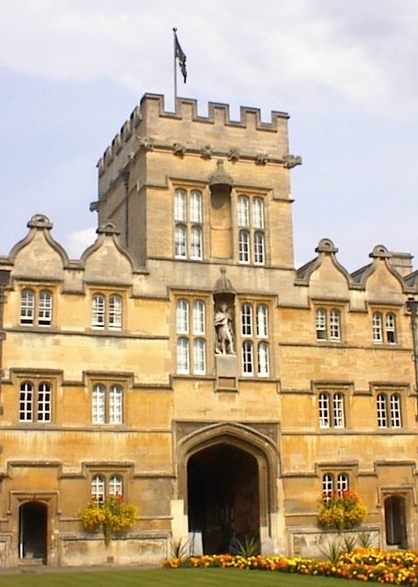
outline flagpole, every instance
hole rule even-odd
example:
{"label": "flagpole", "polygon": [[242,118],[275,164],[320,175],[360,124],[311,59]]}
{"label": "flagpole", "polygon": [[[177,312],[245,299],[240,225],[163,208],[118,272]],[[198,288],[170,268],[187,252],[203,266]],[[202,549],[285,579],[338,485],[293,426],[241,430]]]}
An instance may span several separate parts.
{"label": "flagpole", "polygon": [[173,46],[174,66],[174,110],[176,110],[177,87],[177,71],[176,67],[177,63],[176,64],[177,59],[176,54],[176,34],[177,28],[173,28]]}

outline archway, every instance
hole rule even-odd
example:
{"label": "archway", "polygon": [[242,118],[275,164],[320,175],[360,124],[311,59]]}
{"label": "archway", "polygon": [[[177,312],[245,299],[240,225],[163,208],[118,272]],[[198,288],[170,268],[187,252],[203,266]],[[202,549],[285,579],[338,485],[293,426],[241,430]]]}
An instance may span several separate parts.
{"label": "archway", "polygon": [[30,501],[21,505],[19,509],[19,559],[41,559],[44,565],[46,564],[47,550],[47,525],[48,509],[46,505],[40,502]]}
{"label": "archway", "polygon": [[205,553],[220,553],[230,551],[236,538],[246,536],[259,537],[260,519],[259,475],[257,461],[253,456],[241,449],[225,443],[221,443],[195,453],[188,461],[188,498],[189,532],[202,532],[203,548]]}
{"label": "archway", "polygon": [[385,520],[386,542],[389,545],[402,546],[406,544],[406,515],[405,498],[397,495],[393,495],[386,498],[384,502]]}

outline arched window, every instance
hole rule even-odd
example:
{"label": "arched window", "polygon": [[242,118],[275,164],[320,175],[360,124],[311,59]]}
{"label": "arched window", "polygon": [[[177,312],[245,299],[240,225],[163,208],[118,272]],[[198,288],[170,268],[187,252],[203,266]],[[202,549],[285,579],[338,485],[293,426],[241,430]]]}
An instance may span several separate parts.
{"label": "arched window", "polygon": [[269,346],[267,342],[262,341],[258,343],[258,375],[261,377],[269,377]]}
{"label": "arched window", "polygon": [[249,227],[250,223],[249,222],[249,201],[248,197],[244,196],[240,196],[237,201],[238,209],[238,226],[243,227]]}
{"label": "arched window", "polygon": [[113,294],[109,296],[109,328],[113,330],[120,330],[122,326],[122,299],[120,295]]}
{"label": "arched window", "polygon": [[266,377],[270,376],[269,355],[269,345],[268,340],[260,340],[268,337],[268,306],[265,304],[253,304],[245,301],[241,306],[241,337],[243,338],[242,353],[242,371],[243,375],[251,376]]}
{"label": "arched window", "polygon": [[51,385],[47,382],[43,382],[38,385],[37,408],[37,417],[38,421],[47,422],[51,422],[51,403],[52,399],[51,394]]}
{"label": "arched window", "polygon": [[175,189],[175,200],[174,213],[174,217],[176,221],[185,222],[187,221],[186,214],[186,201],[187,195],[185,190],[179,189]]}
{"label": "arched window", "polygon": [[26,381],[21,384],[20,389],[19,414],[19,418],[21,422],[33,422],[34,408],[33,402],[34,400],[34,393],[33,384]]}
{"label": "arched window", "polygon": [[242,357],[243,375],[254,375],[254,368],[253,345],[253,341],[246,340],[242,346]]}
{"label": "arched window", "polygon": [[333,309],[317,308],[315,315],[316,339],[319,341],[337,341],[341,340],[341,315],[339,309]]}
{"label": "arched window", "polygon": [[264,221],[264,202],[262,198],[258,197],[250,197],[246,195],[240,195],[237,200],[237,224],[239,228],[238,235],[238,250],[240,263],[253,263],[259,265],[264,265],[265,261],[265,244]]}
{"label": "arched window", "polygon": [[329,328],[329,336],[330,340],[340,340],[340,314],[339,310],[333,309],[330,311]]}
{"label": "arched window", "polygon": [[52,386],[50,382],[43,381],[35,385],[30,381],[25,381],[20,384],[19,405],[19,422],[32,422],[47,423],[52,421]]}
{"label": "arched window", "polygon": [[205,349],[205,340],[201,338],[195,338],[193,342],[193,372],[196,374],[204,374],[206,370],[205,360],[206,356]]}
{"label": "arched window", "polygon": [[103,329],[105,324],[105,297],[101,294],[97,293],[93,295],[92,302],[92,328]]}
{"label": "arched window", "polygon": [[332,495],[334,490],[333,483],[333,475],[327,473],[323,475],[322,482],[322,489],[323,497],[325,501],[329,500]]}
{"label": "arched window", "polygon": [[123,420],[123,391],[121,386],[117,385],[111,385],[109,389],[109,423],[114,424],[121,424]]}
{"label": "arched window", "polygon": [[336,473],[338,474],[331,473],[327,473],[323,475],[322,480],[322,490],[323,500],[327,501],[335,494],[342,495],[349,490],[349,477],[347,473],[343,472]]}
{"label": "arched window", "polygon": [[35,295],[33,290],[26,288],[21,291],[21,324],[33,324],[34,320],[35,302]]}
{"label": "arched window", "polygon": [[337,392],[333,394],[333,420],[334,428],[344,428],[345,424],[344,407],[344,394]]}
{"label": "arched window", "polygon": [[397,340],[396,331],[396,317],[394,313],[390,312],[385,314],[380,311],[377,311],[372,313],[372,335],[374,343],[396,344]]}
{"label": "arched window", "polygon": [[92,329],[103,330],[107,328],[114,331],[120,331],[122,328],[123,306],[122,301],[122,297],[118,294],[113,293],[109,294],[105,294],[97,291],[92,297]]}
{"label": "arched window", "polygon": [[394,314],[389,312],[386,316],[386,333],[387,343],[391,344],[395,344],[396,342],[396,319]]}
{"label": "arched window", "polygon": [[323,392],[319,394],[318,402],[319,400],[319,427],[323,429],[330,427],[330,412],[329,397],[328,393]]}
{"label": "arched window", "polygon": [[180,188],[176,188],[174,198],[174,256],[178,259],[184,259],[203,260],[203,210],[202,193],[198,190],[194,189],[190,191]]}
{"label": "arched window", "polygon": [[177,373],[182,374],[188,374],[192,372],[195,374],[204,374],[206,371],[206,319],[205,302],[199,299],[189,300],[183,299],[179,299],[176,304],[176,334],[179,335],[177,339]]}
{"label": "arched window", "polygon": [[195,300],[193,303],[193,334],[197,335],[201,335],[205,333],[205,305],[203,301],[199,300]]}
{"label": "arched window", "polygon": [[104,386],[99,384],[93,385],[92,398],[92,422],[95,424],[101,424],[105,423],[105,412],[106,400],[105,396],[106,394],[106,390]]}
{"label": "arched window", "polygon": [[268,307],[264,304],[259,304],[257,307],[257,319],[256,323],[257,331],[257,338],[263,338],[268,336]]}
{"label": "arched window", "polygon": [[345,422],[344,395],[342,392],[320,392],[318,396],[318,405],[319,427],[323,429],[334,428],[345,428]]}
{"label": "arched window", "polygon": [[92,386],[92,424],[123,424],[123,387],[118,384],[107,384],[99,383]]}
{"label": "arched window", "polygon": [[374,312],[372,316],[373,332],[373,341],[379,343],[383,342],[383,335],[382,318],[382,314],[379,312]]}
{"label": "arched window", "polygon": [[378,428],[399,428],[402,426],[401,399],[398,393],[389,394],[391,393],[382,392],[377,394],[376,398],[377,418]]}
{"label": "arched window", "polygon": [[118,475],[114,475],[110,477],[108,487],[109,485],[109,495],[114,496],[123,496],[123,478]]}
{"label": "arched window", "polygon": [[51,324],[52,318],[52,293],[48,290],[42,290],[39,292],[38,311],[38,325],[48,326]]}
{"label": "arched window", "polygon": [[253,225],[255,228],[262,229],[264,228],[264,202],[262,198],[257,197],[253,199]]}
{"label": "arched window", "polygon": [[177,372],[180,373],[185,374],[189,373],[189,340],[183,337],[177,338]]}
{"label": "arched window", "polygon": [[100,503],[104,502],[105,498],[105,480],[103,476],[99,475],[94,475],[91,482],[91,496],[92,500]]}
{"label": "arched window", "polygon": [[254,233],[254,263],[261,265],[265,263],[264,254],[264,233],[258,231]]}
{"label": "arched window", "polygon": [[253,336],[253,319],[252,315],[253,315],[252,305],[247,303],[243,303],[241,310],[241,332],[242,336]]}
{"label": "arched window", "polygon": [[202,223],[202,195],[200,191],[196,190],[192,190],[190,196],[190,218],[191,222],[198,223]]}
{"label": "arched window", "polygon": [[191,229],[191,259],[198,260],[202,259],[202,228],[194,226]]}
{"label": "arched window", "polygon": [[338,495],[342,495],[349,490],[349,478],[347,474],[345,473],[338,473],[337,478],[337,489]]}
{"label": "arched window", "polygon": [[175,231],[175,258],[186,258],[187,250],[187,231],[185,226],[181,225],[177,225]]}
{"label": "arched window", "polygon": [[239,230],[239,261],[242,263],[250,263],[250,233],[246,230]]}
{"label": "arched window", "polygon": [[189,305],[187,300],[181,299],[177,301],[176,320],[176,332],[179,334],[185,334],[189,332]]}

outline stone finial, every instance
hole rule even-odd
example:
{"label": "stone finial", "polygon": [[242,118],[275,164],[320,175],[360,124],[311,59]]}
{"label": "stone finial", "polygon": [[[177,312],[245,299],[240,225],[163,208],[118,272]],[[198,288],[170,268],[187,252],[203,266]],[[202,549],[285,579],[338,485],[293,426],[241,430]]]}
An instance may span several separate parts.
{"label": "stone finial", "polygon": [[335,246],[332,240],[327,238],[324,238],[319,241],[318,245],[315,249],[315,252],[322,253],[334,253],[334,254],[338,252],[338,248],[336,247]]}
{"label": "stone finial", "polygon": [[42,214],[35,214],[30,220],[27,224],[28,229],[29,228],[33,228],[46,229],[50,230],[53,228],[53,224],[52,224],[47,216]]}
{"label": "stone finial", "polygon": [[116,228],[116,226],[114,222],[110,220],[105,220],[99,227],[96,231],[97,234],[104,234],[107,236],[115,235],[119,235],[120,231]]}
{"label": "stone finial", "polygon": [[376,245],[373,249],[373,250],[369,255],[369,257],[373,258],[388,259],[392,257],[393,256],[391,252],[389,252],[387,248],[383,245]]}
{"label": "stone finial", "polygon": [[291,154],[283,156],[284,166],[287,169],[291,169],[298,165],[302,165],[302,157],[300,156],[289,155]]}
{"label": "stone finial", "polygon": [[225,171],[222,160],[218,158],[217,163],[216,171],[209,177],[209,186],[211,189],[216,187],[227,186],[230,190],[234,184],[233,178]]}
{"label": "stone finial", "polygon": [[230,280],[226,275],[226,267],[221,267],[220,271],[221,275],[217,280],[215,284],[214,292],[215,294],[226,293],[235,294],[235,291]]}

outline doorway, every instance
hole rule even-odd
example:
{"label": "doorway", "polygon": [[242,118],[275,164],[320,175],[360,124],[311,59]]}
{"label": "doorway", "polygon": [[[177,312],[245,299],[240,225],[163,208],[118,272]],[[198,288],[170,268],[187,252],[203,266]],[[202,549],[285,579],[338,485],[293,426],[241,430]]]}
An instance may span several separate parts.
{"label": "doorway", "polygon": [[187,466],[187,483],[189,531],[201,533],[204,553],[223,553],[231,551],[235,540],[244,537],[260,537],[260,504],[258,463],[255,457],[243,450],[227,443],[220,443],[201,450],[190,457]]}
{"label": "doorway", "polygon": [[47,561],[47,526],[48,510],[47,506],[43,503],[35,501],[31,501],[21,505],[19,509],[19,559],[30,559],[41,560],[44,565]]}
{"label": "doorway", "polygon": [[405,547],[407,538],[406,533],[406,515],[405,498],[397,495],[393,495],[386,498],[384,502],[385,521],[386,539],[387,544],[401,547]]}

